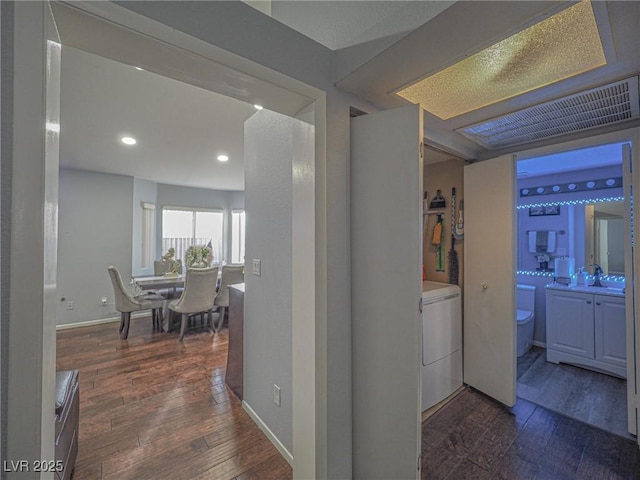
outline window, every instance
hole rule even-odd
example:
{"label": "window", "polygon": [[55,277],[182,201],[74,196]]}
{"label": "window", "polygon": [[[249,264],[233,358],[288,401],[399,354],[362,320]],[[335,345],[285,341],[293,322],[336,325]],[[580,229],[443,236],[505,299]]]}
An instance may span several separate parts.
{"label": "window", "polygon": [[175,250],[175,259],[180,260],[185,258],[186,250],[193,245],[206,245],[212,248],[213,259],[215,263],[222,261],[224,252],[223,238],[223,228],[224,212],[215,210],[193,209],[171,207],[163,209],[162,238],[162,247],[163,253],[173,246]]}
{"label": "window", "polygon": [[141,236],[141,268],[149,268],[155,255],[153,239],[155,229],[154,225],[155,213],[155,205],[151,203],[143,202],[141,203],[142,211],[142,220],[141,225],[142,229]]}
{"label": "window", "polygon": [[237,264],[241,263],[244,264],[245,260],[245,214],[244,210],[234,210],[232,213],[232,250],[231,263]]}

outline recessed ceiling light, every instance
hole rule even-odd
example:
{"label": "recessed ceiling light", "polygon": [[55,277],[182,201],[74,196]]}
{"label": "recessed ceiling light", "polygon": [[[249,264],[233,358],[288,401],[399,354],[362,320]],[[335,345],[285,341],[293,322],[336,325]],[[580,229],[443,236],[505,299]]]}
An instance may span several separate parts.
{"label": "recessed ceiling light", "polygon": [[138,142],[137,141],[135,138],[127,136],[123,136],[121,139],[121,142],[127,145],[134,145]]}
{"label": "recessed ceiling light", "polygon": [[607,64],[591,4],[587,1],[582,1],[550,17],[415,83],[396,93],[413,104],[419,104],[427,111],[444,120],[511,98]]}
{"label": "recessed ceiling light", "polygon": [[134,68],[139,71],[143,71],[144,69],[140,67],[137,66],[135,67]]}
{"label": "recessed ceiling light", "polygon": [[229,157],[226,155],[222,154],[217,156],[217,160],[221,162],[225,162],[229,160]]}
{"label": "recessed ceiling light", "polygon": [[263,106],[258,104],[254,104],[254,108],[257,110],[262,110],[264,107]]}

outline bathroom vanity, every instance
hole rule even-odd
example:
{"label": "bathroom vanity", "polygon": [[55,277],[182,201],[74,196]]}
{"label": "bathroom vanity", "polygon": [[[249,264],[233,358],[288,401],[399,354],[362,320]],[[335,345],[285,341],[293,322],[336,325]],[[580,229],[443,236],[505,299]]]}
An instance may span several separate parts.
{"label": "bathroom vanity", "polygon": [[580,286],[569,286],[553,283],[546,286],[546,331],[547,361],[557,364],[561,362],[615,375],[626,379],[626,328],[625,297],[623,289],[604,287]]}

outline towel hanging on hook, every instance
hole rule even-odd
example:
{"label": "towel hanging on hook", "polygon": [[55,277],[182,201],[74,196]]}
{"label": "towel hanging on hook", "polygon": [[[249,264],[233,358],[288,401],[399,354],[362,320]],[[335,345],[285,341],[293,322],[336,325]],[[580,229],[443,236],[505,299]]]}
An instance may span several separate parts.
{"label": "towel hanging on hook", "polygon": [[434,226],[432,237],[432,245],[436,246],[440,245],[442,241],[443,225],[443,220],[444,216],[442,214],[438,214],[436,223]]}

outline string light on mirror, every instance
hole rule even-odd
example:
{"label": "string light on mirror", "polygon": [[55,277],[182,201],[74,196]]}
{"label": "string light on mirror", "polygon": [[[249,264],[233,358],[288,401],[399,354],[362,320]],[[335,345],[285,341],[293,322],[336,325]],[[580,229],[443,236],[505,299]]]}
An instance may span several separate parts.
{"label": "string light on mirror", "polygon": [[617,197],[595,198],[561,201],[557,201],[541,203],[534,203],[523,205],[517,205],[516,210],[527,209],[530,207],[538,207],[570,205],[581,205],[597,203],[613,202],[617,202],[624,201],[624,197]]}

